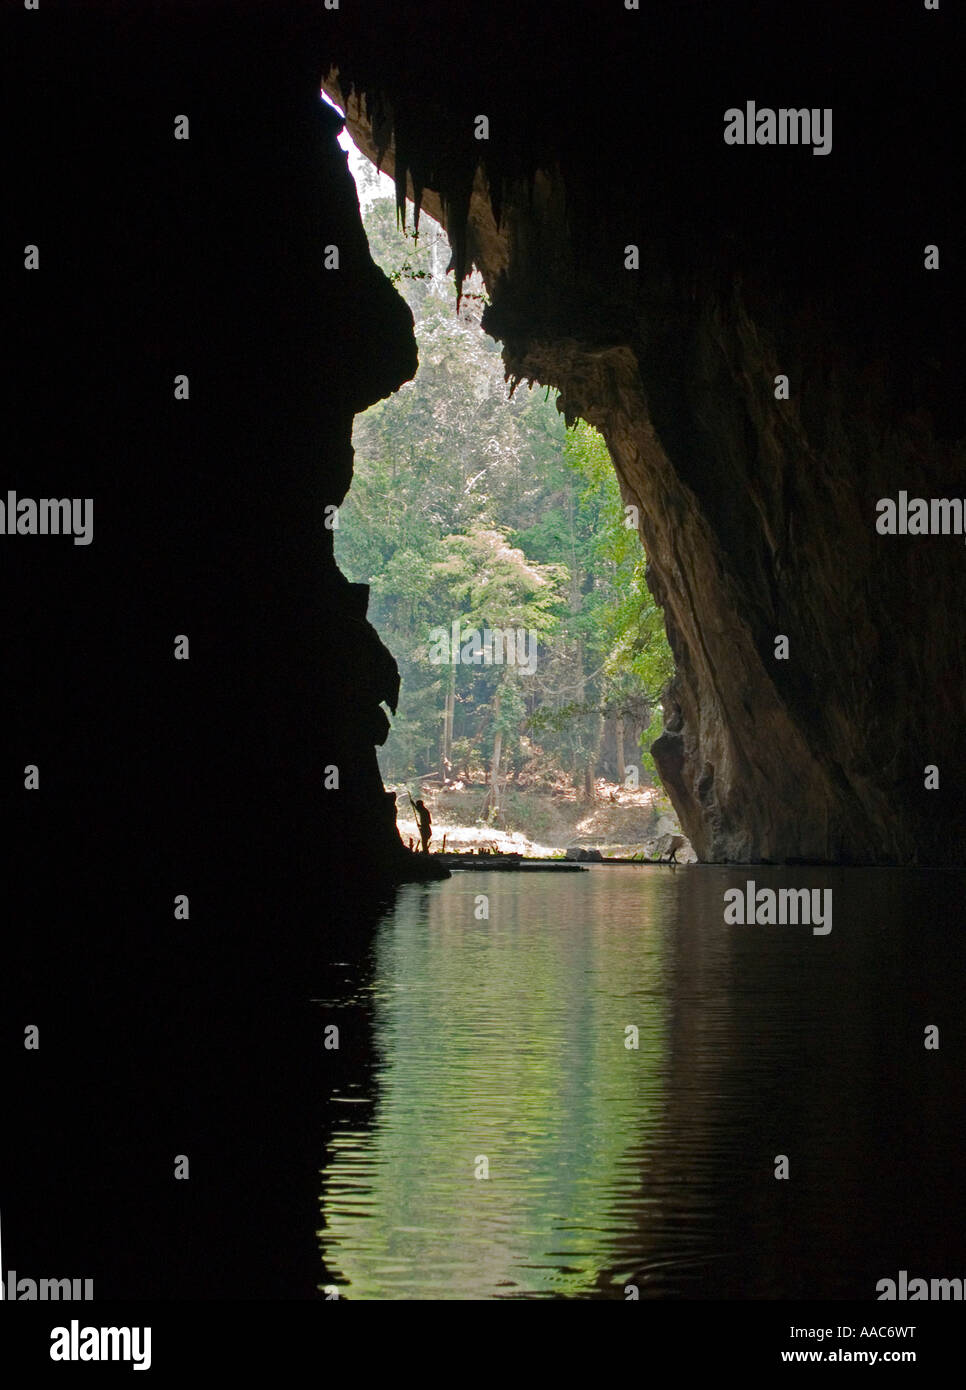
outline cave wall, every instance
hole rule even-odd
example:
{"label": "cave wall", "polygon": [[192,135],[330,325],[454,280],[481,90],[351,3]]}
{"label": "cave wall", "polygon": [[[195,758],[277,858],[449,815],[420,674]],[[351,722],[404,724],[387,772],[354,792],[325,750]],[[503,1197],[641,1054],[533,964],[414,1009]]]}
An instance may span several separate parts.
{"label": "cave wall", "polygon": [[[364,835],[391,852],[394,837],[374,757],[399,690],[395,664],[366,620],[366,586],[350,585],[336,568],[324,507],[342,502],[352,475],[352,416],[409,379],[418,366],[411,314],[369,255],[344,154],[335,142],[342,125],[300,73],[287,28],[269,12],[175,4],[164,13],[136,6],[112,45],[113,7],[84,7],[21,25],[19,55],[46,96],[22,112],[21,158],[10,194],[26,236],[40,246],[40,271],[18,270],[17,352],[9,385],[14,441],[6,483],[23,497],[82,496],[94,499],[94,541],[86,548],[61,538],[4,537],[11,669],[4,690],[6,736],[24,760],[42,763],[43,792],[27,813],[64,816],[65,834],[82,835],[110,805],[116,858],[136,862],[140,841],[180,835],[185,853],[210,866],[224,852],[226,874],[280,836],[272,821],[283,817],[299,844],[291,862],[322,844],[331,863],[357,852]],[[324,768],[340,766],[339,796],[324,793]],[[190,637],[190,660],[174,661],[174,637]],[[174,140],[174,117],[190,116],[190,139]],[[175,375],[189,376],[189,400],[175,400]],[[338,245],[339,270],[324,269],[323,250]]]}
{"label": "cave wall", "polygon": [[[320,1053],[316,966],[363,926],[382,886],[408,872],[375,756],[399,687],[395,663],[366,619],[367,590],[338,573],[323,508],[340,503],[350,482],[352,416],[414,375],[417,363],[410,311],[370,257],[338,132],[284,6],[50,4],[3,14],[9,118],[5,161],[7,332],[2,498],[93,498],[93,542],[81,547],[64,536],[0,536],[4,655],[2,688],[4,868],[3,1084],[9,1140],[0,1159],[6,1271],[94,1278],[96,1297],[312,1297],[318,1276],[311,1215],[317,1208],[318,1116],[307,1103]],[[172,1180],[177,1153],[190,1157],[190,1181]],[[346,1033],[343,1066],[369,1044]],[[25,1025],[40,1027],[39,1051],[24,1051]],[[39,271],[24,270],[25,245],[39,246]],[[324,269],[324,246],[339,246],[339,271]],[[189,140],[174,140],[176,115],[188,115]],[[189,659],[174,660],[176,635],[189,637]],[[187,374],[189,399],[175,400],[175,375]],[[39,790],[24,788],[26,765],[39,767]],[[328,767],[338,767],[339,790],[324,788]]]}
{"label": "cave wall", "polygon": [[[961,165],[952,117],[959,16],[901,4],[620,6],[482,7],[469,16],[429,2],[416,23],[391,8],[348,13],[319,31],[323,74],[358,143],[450,230],[457,274],[472,260],[483,272],[492,302],[483,325],[502,342],[509,376],[558,386],[565,413],[586,418],[606,435],[626,501],[638,505],[653,589],[663,607],[677,670],[655,756],[684,828],[704,860],[963,863],[966,855],[962,538],[879,536],[874,527],[880,497],[963,497],[961,253],[952,213]],[[723,112],[750,99],[760,106],[832,108],[832,151],[725,146]],[[924,270],[924,246],[941,245],[941,270]],[[790,400],[775,400],[775,376],[789,376]],[[626,245],[639,246],[640,269],[625,268]],[[789,660],[775,660],[776,636],[789,638]],[[939,789],[925,788],[925,767],[939,766]],[[489,118],[487,139],[474,138],[478,114]]]}

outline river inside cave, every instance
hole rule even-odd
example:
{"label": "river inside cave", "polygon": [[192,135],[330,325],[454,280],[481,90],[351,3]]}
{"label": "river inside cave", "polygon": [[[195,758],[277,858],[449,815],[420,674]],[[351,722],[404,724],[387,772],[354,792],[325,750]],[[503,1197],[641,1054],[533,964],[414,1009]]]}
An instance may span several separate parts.
{"label": "river inside cave", "polygon": [[[950,1216],[959,1203],[966,1075],[961,1065],[964,939],[959,918],[966,874],[940,871],[599,867],[580,874],[457,873],[446,883],[404,886],[359,961],[332,963],[329,993],[315,1000],[321,1018],[370,1032],[369,1064],[335,1087],[325,1109],[326,1149],[320,1157],[319,1286],[349,1298],[706,1297],[875,1299],[882,1278],[966,1276],[966,1233]],[[831,887],[835,916],[826,936],[799,925],[725,925],[722,895],[751,879],[761,887]]]}

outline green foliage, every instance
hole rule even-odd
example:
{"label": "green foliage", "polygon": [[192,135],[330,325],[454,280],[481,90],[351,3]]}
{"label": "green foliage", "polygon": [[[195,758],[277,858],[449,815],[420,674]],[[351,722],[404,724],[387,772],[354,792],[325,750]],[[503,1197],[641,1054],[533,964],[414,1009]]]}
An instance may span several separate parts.
{"label": "green foliage", "polygon": [[[518,391],[509,399],[498,347],[478,326],[486,294],[477,276],[467,282],[458,316],[445,236],[425,218],[418,238],[399,232],[393,200],[380,198],[364,214],[370,248],[413,310],[420,360],[416,379],[356,419],[354,483],[341,510],[336,542],[339,565],[352,580],[370,583],[370,618],[399,663],[402,680],[400,708],[381,760],[387,780],[403,781],[436,768],[445,750],[454,768],[481,771],[502,747],[502,768],[518,769],[537,752],[575,777],[593,774],[605,731],[619,714],[629,725],[629,759],[642,732],[655,724],[656,705],[673,668],[660,613],[646,586],[644,556],[636,530],[628,529],[613,466],[602,438],[582,421],[568,432],[552,392]],[[464,629],[520,628],[539,635],[539,663],[533,676],[509,665],[433,665],[429,658],[432,631],[456,622]]]}
{"label": "green foliage", "polygon": [[659,784],[659,776],[650,748],[662,732],[663,721],[660,709],[656,705],[652,711],[650,723],[640,736],[641,765],[652,777]]}

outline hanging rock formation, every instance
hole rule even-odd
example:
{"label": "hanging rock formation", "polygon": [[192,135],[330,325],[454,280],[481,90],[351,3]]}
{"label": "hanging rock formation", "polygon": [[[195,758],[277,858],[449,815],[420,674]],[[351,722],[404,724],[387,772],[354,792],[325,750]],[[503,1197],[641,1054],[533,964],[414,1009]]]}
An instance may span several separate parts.
{"label": "hanging rock formation", "polygon": [[[567,416],[583,416],[606,435],[627,504],[638,506],[653,590],[663,606],[677,669],[654,754],[684,828],[703,860],[963,863],[966,858],[963,536],[888,536],[875,531],[879,498],[965,498],[957,240],[950,189],[960,174],[949,98],[955,90],[953,16],[897,4],[783,6],[565,6],[462,9],[428,2],[413,25],[406,10],[386,9],[375,26],[371,6],[319,26],[325,84],[361,147],[450,230],[457,275],[472,261],[482,270],[492,302],[483,325],[504,343],[508,376],[557,386]],[[726,110],[771,107],[829,112],[829,147],[725,144]],[[941,246],[941,270],[925,269],[929,244]]]}

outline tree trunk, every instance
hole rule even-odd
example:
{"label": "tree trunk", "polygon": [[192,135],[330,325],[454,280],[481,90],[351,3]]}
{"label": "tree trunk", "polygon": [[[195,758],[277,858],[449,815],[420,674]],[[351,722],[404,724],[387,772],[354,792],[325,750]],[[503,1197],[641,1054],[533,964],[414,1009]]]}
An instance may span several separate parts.
{"label": "tree trunk", "polygon": [[445,697],[443,729],[441,743],[440,774],[444,782],[450,779],[452,772],[452,752],[455,700],[455,665],[451,664],[449,670],[449,676],[447,689]]}
{"label": "tree trunk", "polygon": [[[493,813],[500,814],[500,768],[502,752],[502,730],[498,725],[495,731],[490,776],[490,806]],[[494,722],[498,721],[500,712],[500,693],[498,689],[494,701]]]}
{"label": "tree trunk", "polygon": [[595,778],[597,762],[604,729],[604,716],[598,713],[596,721],[595,737],[585,765],[584,780],[584,788],[585,796],[588,802],[596,802],[596,791]]}
{"label": "tree trunk", "polygon": [[618,784],[623,786],[626,773],[624,747],[624,721],[622,713],[617,713],[615,720],[615,740],[616,746],[617,780]]}

